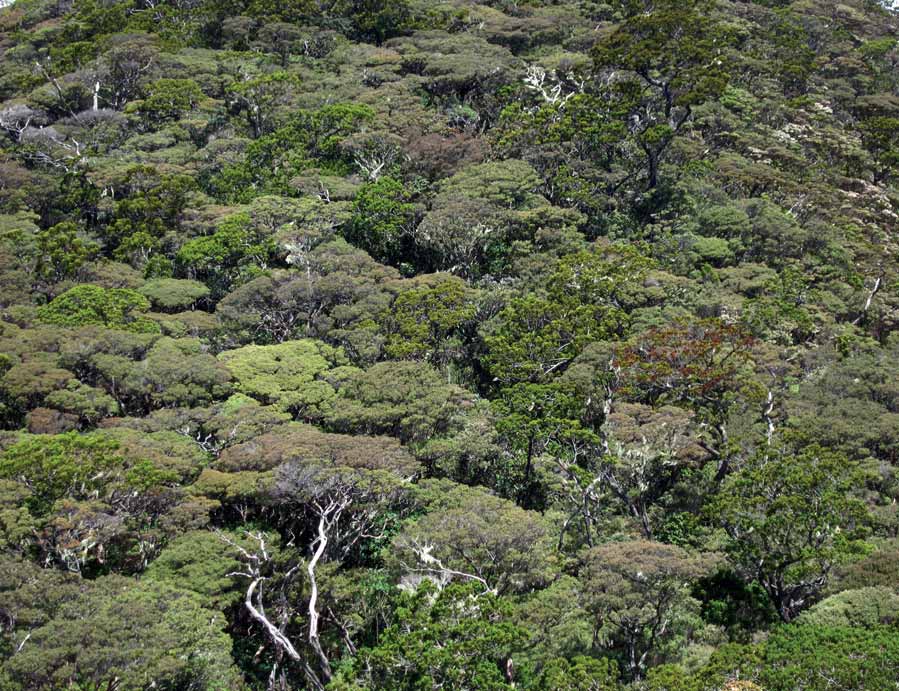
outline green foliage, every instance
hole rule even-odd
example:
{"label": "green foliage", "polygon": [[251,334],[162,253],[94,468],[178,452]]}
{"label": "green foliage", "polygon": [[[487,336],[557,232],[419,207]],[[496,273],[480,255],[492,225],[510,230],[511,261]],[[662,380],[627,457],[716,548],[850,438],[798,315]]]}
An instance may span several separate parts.
{"label": "green foliage", "polygon": [[899,274],[895,226],[899,211],[899,17],[874,0],[716,2],[712,0],[276,0],[104,1],[17,0],[0,15],[0,689],[572,689],[602,691],[781,691],[894,687],[899,523]]}
{"label": "green foliage", "polygon": [[55,501],[64,497],[77,497],[88,498],[105,486],[113,474],[123,466],[124,460],[118,451],[120,445],[99,433],[84,435],[72,432],[54,436],[29,436],[7,448],[0,457],[0,478],[22,481],[30,491],[26,504],[32,512],[39,515],[47,513]]}
{"label": "green foliage", "polygon": [[[689,640],[696,623],[690,621],[694,616],[695,602],[689,597],[689,582],[706,572],[713,564],[699,555],[692,555],[678,547],[645,541],[610,543],[595,548],[587,552],[582,576],[588,609],[594,618],[594,638],[606,648],[619,651],[625,669],[631,678],[640,679],[649,666],[678,655],[683,644]],[[670,621],[680,620],[679,627],[671,628]]]}
{"label": "green foliage", "polygon": [[599,444],[599,436],[582,419],[583,398],[564,384],[553,382],[548,384],[521,383],[504,388],[498,398],[493,401],[493,410],[497,417],[496,428],[511,448],[523,458],[523,469],[518,472],[513,472],[508,480],[516,489],[515,494],[524,506],[541,506],[544,492],[534,477],[535,460],[546,454],[566,456],[570,448],[589,447]]}
{"label": "green foliage", "polygon": [[789,343],[802,341],[810,337],[814,331],[813,318],[803,306],[804,296],[808,289],[807,281],[796,268],[788,266],[783,269],[778,278],[770,281],[766,287],[766,294],[752,300],[747,305],[744,317],[744,321],[754,334],[763,336],[770,340]]}
{"label": "green foliage", "polygon": [[613,691],[619,688],[618,679],[618,671],[615,662],[604,658],[599,659],[581,656],[576,656],[570,661],[563,659],[557,659],[550,662],[541,674],[533,688],[537,691]]}
{"label": "green foliage", "polygon": [[492,496],[481,489],[460,488],[427,507],[427,513],[406,526],[392,541],[390,561],[398,565],[412,584],[423,578],[433,578],[443,582],[456,579],[476,581],[484,588],[501,595],[513,592],[526,592],[542,583],[548,574],[549,547],[546,530],[538,514],[526,511],[507,500]]}
{"label": "green foliage", "polygon": [[742,469],[726,481],[719,495],[709,506],[710,515],[722,524],[732,540],[729,550],[737,565],[759,581],[768,593],[782,618],[790,622],[822,588],[833,565],[858,553],[867,513],[864,504],[853,495],[860,482],[858,467],[840,454],[812,445],[793,452],[787,447],[775,447],[760,453]]}
{"label": "green foliage", "polygon": [[35,273],[42,278],[51,282],[57,282],[67,278],[74,278],[82,265],[93,258],[99,248],[96,244],[84,239],[77,224],[70,221],[64,221],[40,232],[37,237],[38,253]]}
{"label": "green foliage", "polygon": [[146,87],[146,96],[140,103],[138,107],[140,112],[149,122],[154,123],[161,120],[174,119],[195,108],[198,102],[203,98],[203,94],[198,84],[191,79],[161,78]]}
{"label": "green foliage", "polygon": [[208,183],[210,188],[217,196],[236,201],[248,201],[260,193],[291,195],[293,191],[289,184],[293,178],[306,169],[318,166],[339,174],[346,172],[347,166],[340,143],[374,117],[372,109],[365,105],[336,104],[326,106],[314,112],[302,111],[293,115],[287,124],[255,140],[247,149],[244,161],[226,168]]}
{"label": "green foliage", "polygon": [[403,33],[412,20],[410,5],[406,0],[338,0],[332,8],[332,12],[348,21],[352,27],[351,35],[358,40],[380,44],[389,38]]}
{"label": "green foliage", "polygon": [[368,252],[377,259],[394,263],[400,255],[405,235],[410,231],[414,207],[409,201],[411,196],[403,183],[391,177],[386,176],[362,187],[355,199],[353,209],[354,213],[346,232],[347,239]]}
{"label": "green foliage", "polygon": [[777,614],[773,607],[767,594],[760,584],[754,581],[747,584],[733,571],[723,569],[698,581],[693,590],[693,596],[702,602],[702,617],[713,625],[726,627],[732,640],[746,640],[751,633],[773,623],[777,619]]}
{"label": "green foliage", "polygon": [[154,406],[173,406],[178,405],[191,406],[207,404],[228,394],[231,390],[229,373],[213,356],[205,352],[200,340],[191,338],[175,339],[164,337],[155,342],[139,366],[145,371],[139,384]]}
{"label": "green foliage", "polygon": [[193,306],[197,301],[207,297],[210,292],[207,286],[196,281],[163,278],[159,278],[146,282],[138,291],[150,300],[153,307],[162,311],[171,312],[179,311]]}
{"label": "green foliage", "polygon": [[772,46],[771,64],[783,86],[785,95],[795,95],[801,93],[806,89],[808,80],[814,69],[815,52],[809,45],[809,37],[798,16],[787,10],[772,13],[769,28]]}
{"label": "green foliage", "polygon": [[485,341],[488,350],[487,367],[498,380],[510,383],[542,380],[571,361],[588,342],[621,327],[616,312],[603,310],[597,315],[596,307],[589,306],[570,312],[562,305],[532,295],[513,299],[498,316],[499,326],[497,333],[486,336]]}
{"label": "green foliage", "polygon": [[154,255],[159,255],[164,248],[169,234],[179,226],[183,210],[187,203],[188,194],[195,188],[195,180],[185,175],[160,175],[151,166],[135,166],[127,171],[122,185],[129,195],[115,205],[115,217],[105,230],[108,243],[114,247],[114,257],[138,267],[144,267]]}
{"label": "green foliage", "polygon": [[764,666],[760,681],[764,688],[779,690],[805,688],[816,691],[823,690],[836,684],[849,688],[887,688],[893,683],[899,670],[899,645],[894,628],[878,626],[869,628],[831,627],[799,624],[778,628],[765,645]]}
{"label": "green foliage", "polygon": [[884,587],[868,587],[855,590],[847,590],[831,596],[816,604],[800,616],[797,624],[822,627],[848,627],[870,628],[882,625],[894,625],[899,619],[899,597],[894,590]]}
{"label": "green foliage", "polygon": [[653,5],[649,12],[641,11],[637,3],[630,3],[629,16],[607,39],[594,47],[593,56],[597,67],[616,67],[634,72],[651,84],[656,81],[669,85],[671,92],[671,105],[693,105],[720,93],[726,83],[727,74],[720,58],[726,43],[726,34],[710,15],[712,6],[700,0],[686,3],[663,2]]}
{"label": "green foliage", "polygon": [[248,213],[238,213],[223,220],[213,234],[189,240],[182,245],[175,256],[176,266],[191,280],[198,279],[207,285],[214,296],[219,297],[225,293],[237,282],[244,278],[257,274],[269,264],[277,251],[275,243],[252,225]]}
{"label": "green foliage", "polygon": [[[222,536],[210,531],[196,531],[183,534],[166,546],[146,571],[144,578],[148,582],[161,584],[198,594],[202,599],[202,606],[212,610],[223,610],[239,601],[241,594],[237,591],[235,579],[228,574],[239,569],[241,564]],[[229,535],[230,540],[240,540],[239,536]]]}
{"label": "green foliage", "polygon": [[546,281],[546,297],[535,294],[514,298],[495,319],[496,328],[487,330],[484,339],[488,352],[484,363],[496,379],[505,383],[545,381],[563,370],[589,342],[613,338],[623,332],[627,319],[622,298],[633,282],[641,281],[649,264],[639,252],[622,248],[614,248],[607,252],[600,251],[584,252],[564,257]]}
{"label": "green foliage", "polygon": [[592,54],[596,69],[624,69],[636,74],[637,81],[622,81],[615,85],[616,96],[623,102],[618,108],[633,122],[636,115],[637,128],[633,133],[635,142],[645,155],[648,188],[653,190],[658,184],[658,170],[660,158],[690,116],[693,108],[722,94],[729,78],[724,52],[729,40],[727,32],[712,16],[712,4],[703,0],[677,1],[654,2],[649,12],[640,11],[639,3],[630,3],[629,17],[593,47]]}
{"label": "green foliage", "polygon": [[504,619],[508,604],[492,595],[481,593],[476,585],[452,585],[439,590],[431,584],[424,584],[415,592],[401,596],[394,611],[395,623],[382,633],[377,646],[360,650],[358,663],[334,686],[347,689],[375,687],[397,689],[418,689],[439,686],[496,690],[511,688],[504,669],[516,649],[521,647],[525,639],[525,632]]}
{"label": "green foliage", "polygon": [[866,147],[872,154],[877,166],[874,172],[874,181],[884,181],[894,173],[899,166],[899,118],[879,116],[863,120],[860,125],[863,142]]}
{"label": "green foliage", "polygon": [[114,415],[118,410],[118,405],[114,398],[101,389],[86,385],[76,379],[70,379],[66,384],[65,388],[58,389],[47,395],[45,401],[47,405],[60,410],[78,415],[80,419],[89,424],[95,424],[103,418]]}
{"label": "green foliage", "polygon": [[3,376],[2,384],[4,391],[9,398],[18,405],[24,408],[36,407],[50,394],[68,384],[71,379],[72,373],[57,366],[56,358],[49,354],[41,353],[24,362],[14,364],[10,363],[7,370]]}
{"label": "green foliage", "polygon": [[389,434],[407,442],[423,442],[431,438],[444,435],[454,427],[462,406],[468,397],[462,389],[446,383],[439,373],[427,364],[409,361],[379,363],[364,371],[348,371],[338,389],[338,395],[325,419],[326,423],[338,431],[368,434]]}
{"label": "green foliage", "polygon": [[143,689],[150,685],[166,686],[184,683],[200,689],[232,688],[240,682],[230,658],[231,639],[222,630],[223,619],[213,612],[203,608],[197,595],[170,586],[150,582],[138,584],[111,577],[112,583],[101,580],[79,597],[61,608],[51,621],[33,631],[28,646],[5,662],[4,671],[23,685],[18,688],[35,688],[76,684],[83,687],[96,687],[117,683],[121,689]]}
{"label": "green foliage", "polygon": [[427,360],[439,367],[444,367],[454,358],[454,354],[460,347],[458,335],[462,328],[475,316],[475,308],[462,281],[446,275],[430,285],[405,291],[397,297],[390,309],[391,332],[384,351],[391,358],[402,359],[406,358]]}
{"label": "green foliage", "polygon": [[329,409],[335,397],[335,389],[328,376],[331,371],[348,363],[341,351],[325,344],[310,340],[298,340],[267,346],[247,346],[220,354],[219,359],[228,369],[236,381],[238,391],[306,419],[316,419]]}
{"label": "green foliage", "polygon": [[38,316],[43,322],[60,326],[72,327],[94,325],[140,333],[154,333],[159,331],[159,326],[144,315],[151,305],[143,295],[130,289],[108,288],[86,284],[73,287],[38,310]]}
{"label": "green foliage", "polygon": [[258,138],[272,130],[272,122],[275,118],[274,111],[276,107],[285,103],[292,89],[298,86],[298,80],[296,76],[284,71],[279,71],[238,81],[229,86],[228,93],[245,112],[255,138]]}
{"label": "green foliage", "polygon": [[895,545],[889,543],[879,547],[861,559],[850,564],[838,566],[835,574],[834,585],[839,589],[847,589],[852,590],[873,587],[887,587],[897,590],[899,583],[895,566],[899,557]]}
{"label": "green foliage", "polygon": [[535,193],[541,182],[538,174],[527,162],[516,160],[485,163],[469,167],[444,181],[440,191],[447,196],[456,195],[483,199],[504,208],[520,208],[535,204],[539,199]]}

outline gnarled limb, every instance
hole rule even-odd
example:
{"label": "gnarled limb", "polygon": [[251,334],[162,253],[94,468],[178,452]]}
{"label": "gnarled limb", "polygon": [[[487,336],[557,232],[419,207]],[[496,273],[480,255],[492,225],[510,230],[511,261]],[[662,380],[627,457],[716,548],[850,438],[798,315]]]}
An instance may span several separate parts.
{"label": "gnarled limb", "polygon": [[[277,672],[282,658],[285,656],[302,667],[309,683],[317,691],[324,691],[324,685],[318,675],[301,655],[285,632],[290,617],[289,608],[285,606],[280,607],[278,623],[273,622],[266,613],[262,589],[267,577],[262,575],[263,569],[271,558],[266,547],[265,538],[261,533],[247,533],[258,542],[259,548],[257,552],[251,552],[217,530],[220,539],[240,553],[246,565],[246,571],[229,572],[228,576],[239,576],[251,579],[245,595],[244,604],[252,619],[260,625],[276,650],[276,660],[269,678],[269,689],[275,689],[278,678]],[[297,564],[285,574],[284,580],[288,583],[292,580],[301,565]],[[282,600],[286,600],[284,592],[282,586]]]}

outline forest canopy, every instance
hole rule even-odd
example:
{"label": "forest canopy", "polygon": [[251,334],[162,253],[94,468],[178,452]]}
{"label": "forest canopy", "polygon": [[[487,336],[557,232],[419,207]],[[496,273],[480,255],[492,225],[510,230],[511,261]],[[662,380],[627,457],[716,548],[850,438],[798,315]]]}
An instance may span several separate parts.
{"label": "forest canopy", "polygon": [[0,690],[209,691],[511,690],[532,691],[886,691],[899,679],[899,18],[891,3],[849,0],[0,0]]}

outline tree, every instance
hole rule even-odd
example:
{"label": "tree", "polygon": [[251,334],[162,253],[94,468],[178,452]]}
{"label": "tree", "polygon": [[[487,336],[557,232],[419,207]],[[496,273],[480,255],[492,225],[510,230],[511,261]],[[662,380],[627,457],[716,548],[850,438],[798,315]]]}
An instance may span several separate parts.
{"label": "tree", "polygon": [[28,360],[8,366],[2,377],[2,389],[16,409],[25,410],[37,407],[51,394],[66,386],[73,376],[71,371],[58,367],[58,359],[47,353],[34,353]]}
{"label": "tree", "polygon": [[[386,472],[410,481],[421,473],[420,463],[397,440],[387,437],[374,437],[358,435],[344,435],[323,432],[310,425],[294,423],[287,425],[283,424],[263,434],[251,435],[247,439],[229,444],[221,452],[217,465],[220,469],[234,472],[248,470],[272,470],[288,462],[313,463],[318,465]],[[231,424],[240,423],[240,418]]]}
{"label": "tree", "polygon": [[365,41],[371,41],[379,45],[389,38],[401,34],[412,18],[410,4],[405,0],[400,0],[393,2],[386,0],[338,0],[332,4],[331,12],[336,16],[349,23],[351,27],[351,33],[355,38]]}
{"label": "tree", "polygon": [[200,280],[209,287],[213,297],[218,298],[228,292],[233,285],[245,277],[254,277],[271,264],[277,253],[277,248],[272,238],[252,224],[250,216],[246,213],[237,213],[222,220],[213,234],[188,240],[179,249],[175,257],[175,264],[185,278]]}
{"label": "tree", "polygon": [[152,431],[176,428],[180,433],[194,438],[200,446],[218,455],[231,447],[260,436],[291,421],[291,415],[279,410],[274,406],[264,406],[254,399],[242,394],[233,394],[226,399],[203,409],[164,409],[157,411],[148,418],[134,418],[128,421],[137,428]]}
{"label": "tree", "polygon": [[179,229],[189,193],[197,186],[194,179],[185,175],[161,175],[152,166],[138,165],[129,168],[117,185],[121,199],[115,204],[115,216],[104,230],[107,245],[117,259],[128,262],[137,268],[147,270],[151,259],[166,261],[165,252],[176,241],[172,236]]}
{"label": "tree", "polygon": [[338,387],[338,394],[323,421],[337,431],[372,434],[390,434],[407,443],[412,442],[422,443],[431,438],[445,435],[456,426],[462,407],[470,397],[463,389],[445,382],[438,372],[426,363],[407,361],[389,361],[376,364],[363,372],[358,370],[350,372]]}
{"label": "tree", "polygon": [[[226,611],[229,607],[241,602],[243,595],[236,586],[232,573],[241,567],[240,556],[223,541],[222,536],[211,530],[198,530],[185,533],[166,545],[146,570],[142,578],[147,581],[161,584],[195,593],[202,598],[202,606],[211,610]],[[252,542],[239,534],[227,534],[228,539],[245,547],[253,547]]]}
{"label": "tree", "polygon": [[789,622],[811,603],[826,584],[833,566],[857,553],[867,517],[865,505],[853,495],[861,483],[858,466],[840,454],[816,445],[809,445],[794,451],[784,442],[761,452],[724,483],[719,494],[708,505],[709,516],[722,525],[731,539],[729,553],[738,567],[764,587],[783,620]]}
{"label": "tree", "polygon": [[810,43],[809,33],[798,15],[788,11],[771,13],[764,26],[768,39],[754,51],[763,54],[771,68],[779,77],[784,95],[795,96],[806,92],[809,80],[815,69],[816,52]]}
{"label": "tree", "polygon": [[235,201],[248,202],[261,192],[294,196],[295,190],[289,185],[297,175],[308,169],[319,166],[332,173],[345,173],[350,164],[340,143],[373,119],[375,113],[368,105],[337,103],[313,111],[302,110],[292,115],[285,124],[269,134],[262,135],[246,148],[244,160],[224,167],[208,184],[214,194]]}
{"label": "tree", "polygon": [[213,355],[206,353],[199,339],[186,338],[176,339],[165,337],[155,342],[138,366],[146,394],[152,406],[193,406],[206,404],[229,395],[231,389],[231,377],[226,366],[219,362]]}
{"label": "tree", "polygon": [[346,691],[364,688],[388,688],[407,691],[425,688],[475,688],[487,691],[499,691],[514,688],[515,673],[514,654],[525,642],[527,633],[507,620],[509,602],[489,593],[482,593],[477,584],[453,584],[441,589],[428,582],[412,592],[400,596],[391,626],[384,631],[375,646],[361,649],[351,671],[335,680],[334,687]]}
{"label": "tree", "polygon": [[[504,388],[498,398],[493,401],[493,409],[497,416],[496,428],[513,451],[524,456],[524,469],[516,480],[518,500],[526,507],[540,506],[543,490],[534,479],[535,461],[544,454],[549,455],[566,470],[578,463],[587,467],[591,455],[595,456],[600,439],[589,426],[582,424],[582,410],[586,406],[583,397],[561,382],[555,381],[548,384],[521,383]],[[585,525],[586,540],[590,545],[592,525]]]}
{"label": "tree", "polygon": [[56,570],[43,568],[26,559],[4,554],[0,559],[0,616],[4,622],[2,644],[4,660],[9,658],[11,653],[18,648],[33,630],[50,622],[63,604],[79,596],[82,584],[77,575]]}
{"label": "tree", "polygon": [[258,76],[243,75],[243,79],[235,82],[229,87],[228,92],[236,109],[245,113],[254,138],[257,139],[273,130],[277,107],[286,106],[293,90],[299,83],[297,76],[282,70]]}
{"label": "tree", "polygon": [[614,661],[604,658],[594,658],[583,656],[575,656],[570,662],[562,657],[551,661],[543,671],[534,687],[535,691],[616,691],[619,687],[617,666]]}
{"label": "tree", "polygon": [[410,202],[411,196],[403,183],[389,176],[385,176],[363,186],[356,197],[353,208],[354,214],[345,232],[348,240],[355,245],[368,252],[378,260],[394,263],[400,259],[404,242],[411,229],[414,207]]}
{"label": "tree", "polygon": [[507,500],[493,496],[483,490],[457,487],[448,496],[439,498],[426,514],[408,524],[393,540],[390,559],[396,564],[405,581],[414,585],[423,580],[433,580],[442,587],[451,581],[476,582],[483,590],[501,595],[517,592],[526,592],[541,584],[546,576],[549,547],[546,530],[538,514],[523,510]]}
{"label": "tree", "polygon": [[679,547],[641,540],[623,543],[610,543],[593,548],[585,555],[581,578],[588,602],[587,608],[594,618],[594,647],[620,650],[623,665],[631,679],[641,679],[649,666],[675,651],[690,635],[691,628],[697,625],[689,623],[692,603],[690,596],[690,582],[706,572],[712,564],[700,555],[692,555]]}
{"label": "tree", "polygon": [[764,643],[752,646],[728,644],[721,646],[695,674],[689,675],[670,666],[656,668],[649,676],[649,689],[661,691],[673,689],[686,691],[713,688],[753,691],[760,689],[783,691],[801,688],[813,691],[824,691],[836,687],[857,689],[888,688],[893,681],[899,661],[894,628],[880,625],[871,627],[825,626],[797,623],[777,626]]}
{"label": "tree", "polygon": [[204,284],[194,281],[169,278],[158,278],[149,281],[139,288],[139,292],[149,299],[153,307],[164,312],[177,312],[191,307],[209,295],[210,291]]}
{"label": "tree", "polygon": [[27,643],[4,663],[4,670],[20,683],[22,689],[74,685],[95,688],[115,687],[127,691],[136,691],[149,687],[185,684],[204,690],[239,688],[240,678],[230,659],[231,638],[222,631],[225,621],[221,615],[203,608],[197,595],[171,586],[152,582],[138,583],[115,576],[95,581],[82,595],[63,605],[49,622],[33,630]]}
{"label": "tree", "polygon": [[83,435],[73,432],[54,436],[32,436],[26,437],[6,449],[0,457],[0,477],[21,482],[31,491],[26,504],[35,515],[43,515],[49,512],[54,502],[64,497],[89,498],[101,491],[122,468],[125,463],[116,442],[99,433]]}
{"label": "tree", "polygon": [[139,111],[153,124],[162,121],[179,118],[182,114],[193,110],[204,96],[198,84],[193,79],[183,79],[163,78],[157,80],[145,87],[146,97],[138,104]]}
{"label": "tree", "polygon": [[162,337],[142,343],[131,352],[127,343],[102,344],[96,349],[100,352],[90,352],[90,348],[78,349],[69,355],[75,368],[82,372],[84,380],[98,387],[103,387],[124,413],[143,413],[158,407],[174,407],[180,405],[200,405],[228,395],[231,390],[231,378],[226,367],[205,350],[199,339]]}
{"label": "tree", "polygon": [[231,373],[237,383],[236,390],[255,398],[266,404],[273,404],[283,410],[308,419],[315,419],[330,409],[336,392],[326,376],[331,370],[347,364],[346,358],[340,350],[319,342],[308,340],[298,340],[267,346],[249,346],[221,353],[219,359]]}
{"label": "tree", "polygon": [[611,396],[624,396],[631,400],[657,406],[664,404],[682,405],[693,410],[701,424],[705,423],[710,439],[703,445],[715,457],[717,465],[716,480],[721,481],[730,470],[728,419],[731,411],[744,401],[761,397],[748,366],[753,339],[740,328],[714,319],[687,323],[675,323],[667,326],[647,329],[628,343],[617,347],[610,361],[612,379]]}
{"label": "tree", "polygon": [[591,648],[593,629],[592,618],[585,608],[587,602],[580,583],[574,576],[562,575],[547,586],[517,599],[514,621],[528,632],[528,644],[523,655],[516,661],[519,669],[530,678],[537,689],[543,689],[551,679],[577,679],[579,675],[577,670],[587,668],[596,672],[596,680],[601,683],[611,677],[617,683],[619,672],[617,664],[610,657],[592,658],[597,664],[580,665],[580,656],[592,655]]}
{"label": "tree", "polygon": [[94,96],[92,109],[97,110],[101,101],[113,109],[120,110],[139,93],[141,84],[145,76],[153,66],[158,54],[154,38],[145,34],[134,33],[132,34],[117,34],[110,39],[111,46],[102,59],[98,61],[92,75],[90,86]]}
{"label": "tree", "polygon": [[408,358],[425,360],[444,370],[453,360],[458,358],[461,347],[459,332],[475,316],[475,308],[463,282],[450,276],[436,275],[434,281],[402,292],[395,300],[390,310],[388,328],[390,332],[385,349],[389,357],[400,359]]}
{"label": "tree", "polygon": [[484,329],[483,338],[488,350],[483,362],[496,379],[506,385],[522,382],[542,383],[562,373],[588,343],[622,334],[626,323],[627,294],[636,282],[641,281],[649,265],[648,260],[637,250],[619,245],[597,246],[592,249],[564,256],[544,281],[545,294],[530,294],[512,299]]}
{"label": "tree", "polygon": [[673,406],[662,406],[654,410],[646,406],[619,404],[610,409],[603,428],[604,444],[608,454],[598,464],[597,477],[599,486],[607,490],[639,524],[646,540],[654,539],[657,517],[668,494],[690,471],[701,469],[709,455],[701,444],[700,432],[688,412]]}
{"label": "tree", "polygon": [[614,97],[624,100],[630,133],[644,154],[648,188],[652,190],[658,185],[660,160],[674,138],[690,118],[695,106],[720,96],[729,80],[724,58],[728,37],[713,17],[713,4],[704,0],[662,0],[645,5],[641,0],[625,3],[630,15],[608,35],[602,38],[593,48],[592,55],[597,70],[626,70],[636,75],[637,81],[619,78],[612,83]]}
{"label": "tree", "polygon": [[160,330],[157,324],[145,316],[150,307],[149,301],[142,295],[134,290],[122,288],[104,288],[94,285],[83,284],[73,287],[38,310],[38,317],[46,323],[71,327],[77,326],[96,325],[142,333],[156,333]]}
{"label": "tree", "polygon": [[0,475],[29,489],[23,503],[39,521],[33,534],[33,547],[47,565],[56,564],[91,577],[114,570],[133,572],[143,570],[166,536],[160,527],[162,517],[178,502],[181,493],[178,486],[191,481],[208,460],[206,454],[191,441],[174,432],[139,434],[123,428],[86,434],[30,435],[10,446],[0,458]]}
{"label": "tree", "polygon": [[305,34],[301,28],[287,22],[267,22],[259,29],[255,46],[266,52],[275,52],[280,58],[280,65],[282,70],[286,70],[289,65],[291,55],[300,51]]}
{"label": "tree", "polygon": [[77,224],[70,221],[64,221],[40,232],[38,236],[38,252],[35,271],[39,277],[50,282],[55,282],[76,277],[81,266],[93,258],[99,249],[96,244],[84,238],[82,230]]}
{"label": "tree", "polygon": [[[404,489],[402,480],[388,472],[317,464],[301,459],[283,464],[278,470],[271,491],[271,501],[281,514],[284,529],[293,534],[308,536],[306,562],[286,553],[278,563],[266,544],[272,540],[259,531],[248,535],[257,545],[248,549],[227,540],[240,553],[243,569],[231,574],[248,580],[244,604],[251,619],[261,627],[274,649],[274,663],[269,678],[269,687],[273,689],[277,680],[283,688],[286,682],[287,665],[297,665],[312,688],[320,690],[333,678],[332,652],[321,628],[325,620],[320,599],[322,595],[319,569],[331,561],[345,560],[357,554],[367,541],[381,539],[392,515],[402,510]],[[298,612],[288,595],[303,571],[308,587],[305,599],[302,644],[300,649],[291,626]],[[268,574],[272,568],[276,568],[279,591],[274,592],[275,601],[267,603],[262,585],[271,578]]]}
{"label": "tree", "polygon": [[310,264],[305,276],[295,271],[273,271],[258,277],[238,287],[219,301],[216,308],[218,316],[230,329],[233,337],[254,341],[259,344],[284,342],[300,336],[324,336],[316,328],[325,315],[325,300],[319,297],[317,289],[321,276],[313,273]]}
{"label": "tree", "polygon": [[801,614],[797,620],[797,624],[824,627],[839,627],[848,626],[868,629],[883,625],[894,625],[899,619],[899,595],[892,589],[881,586],[846,590],[831,596],[817,603]]}
{"label": "tree", "polygon": [[620,328],[619,313],[592,306],[562,304],[533,295],[513,298],[495,319],[496,328],[483,336],[488,350],[484,363],[494,377],[505,384],[544,381],[571,362],[586,344]]}
{"label": "tree", "polygon": [[413,233],[414,244],[425,262],[436,270],[450,272],[466,278],[476,278],[489,271],[493,254],[501,253],[509,241],[507,230],[509,226],[508,211],[487,200],[460,195],[442,194],[432,203],[430,211],[425,215]]}
{"label": "tree", "polygon": [[889,179],[899,166],[899,117],[875,116],[861,120],[860,126],[863,142],[873,157],[876,167],[873,173],[874,183],[881,183]]}
{"label": "tree", "polygon": [[[574,204],[577,209],[589,215],[591,221],[607,225],[610,220],[604,215],[615,208],[614,195],[635,175],[630,148],[628,123],[625,119],[628,102],[624,99],[610,98],[594,89],[588,89],[584,70],[574,68],[567,72],[557,69],[550,72],[535,65],[530,67],[525,83],[529,93],[521,95],[521,102],[508,105],[502,112],[497,127],[497,143],[503,152],[528,160],[546,179],[546,195],[554,204]],[[549,76],[553,79],[549,102],[536,96],[534,87]]]}
{"label": "tree", "polygon": [[870,628],[830,627],[797,624],[778,628],[765,645],[762,671],[759,680],[765,689],[794,689],[799,688],[820,691],[836,687],[864,689],[871,688],[888,688],[899,673],[899,648],[893,627],[874,626]]}
{"label": "tree", "polygon": [[57,390],[48,395],[44,401],[47,405],[59,410],[77,415],[83,425],[95,425],[102,419],[118,412],[118,405],[114,398],[106,393],[103,389],[86,385],[76,379],[69,379],[65,387]]}
{"label": "tree", "polygon": [[354,362],[360,364],[372,362],[382,354],[384,337],[377,326],[393,299],[399,275],[394,269],[377,263],[365,252],[354,248],[341,238],[309,249],[289,248],[288,262],[296,261],[300,270],[270,272],[237,288],[219,302],[217,312],[235,338],[263,343],[271,341],[279,342],[300,336],[315,337],[343,347]]}

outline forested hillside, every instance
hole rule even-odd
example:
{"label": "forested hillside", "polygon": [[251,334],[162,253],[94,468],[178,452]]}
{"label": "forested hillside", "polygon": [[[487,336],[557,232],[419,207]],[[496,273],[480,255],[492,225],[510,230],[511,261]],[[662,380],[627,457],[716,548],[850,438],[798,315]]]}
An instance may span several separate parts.
{"label": "forested hillside", "polygon": [[899,656],[899,14],[874,0],[18,0],[0,11],[0,684],[3,691],[475,690],[566,691],[835,691],[896,689]]}

